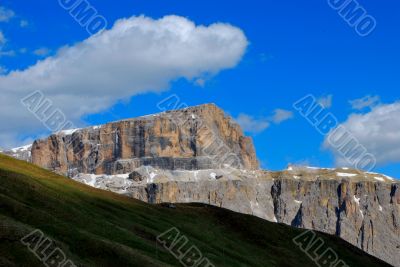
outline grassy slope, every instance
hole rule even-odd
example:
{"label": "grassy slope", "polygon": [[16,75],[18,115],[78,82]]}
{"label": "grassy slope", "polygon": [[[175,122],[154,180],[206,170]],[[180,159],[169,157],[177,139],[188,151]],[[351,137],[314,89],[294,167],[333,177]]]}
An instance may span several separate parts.
{"label": "grassy slope", "polygon": [[[91,188],[47,171],[27,163],[15,160],[0,154],[0,266],[43,266],[18,240],[35,228],[39,228],[56,242],[77,265],[92,266],[180,266],[179,262],[154,242],[156,236],[174,226],[181,230],[216,266],[316,266],[290,241],[303,230],[299,230],[221,209],[200,205],[178,205],[176,209],[150,205],[108,192]],[[321,234],[320,236],[351,266],[385,266],[385,264],[353,247],[337,238]]]}

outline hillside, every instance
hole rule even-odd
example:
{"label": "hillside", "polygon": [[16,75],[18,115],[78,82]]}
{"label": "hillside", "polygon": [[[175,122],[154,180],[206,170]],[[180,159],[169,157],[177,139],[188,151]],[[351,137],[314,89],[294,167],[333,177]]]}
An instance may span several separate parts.
{"label": "hillside", "polygon": [[[222,209],[198,204],[177,205],[176,208],[151,205],[126,197],[87,186],[27,163],[0,154],[0,266],[44,266],[19,240],[35,229],[39,229],[55,242],[77,266],[182,266],[179,262],[156,241],[156,237],[172,227],[176,227],[216,266],[316,266],[301,250],[294,245],[292,239],[305,231],[280,224],[271,223],[251,216],[243,215]],[[389,266],[379,260],[374,258],[336,237],[318,234],[324,240],[326,245],[338,253],[340,258],[350,266]]]}

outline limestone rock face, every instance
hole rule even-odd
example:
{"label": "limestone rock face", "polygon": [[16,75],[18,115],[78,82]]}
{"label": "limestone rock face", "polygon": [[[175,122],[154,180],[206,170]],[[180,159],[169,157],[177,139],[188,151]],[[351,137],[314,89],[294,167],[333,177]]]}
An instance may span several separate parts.
{"label": "limestone rock face", "polygon": [[46,139],[35,141],[32,147],[32,163],[68,176],[73,176],[79,173],[112,174],[128,173],[141,166],[151,166],[163,169],[179,169],[192,170],[231,167],[245,169],[258,169],[258,164],[252,140],[244,135],[239,125],[234,122],[231,118],[226,116],[222,110],[212,104],[195,107],[110,123],[102,126],[61,132],[53,135]]}
{"label": "limestone rock face", "polygon": [[[229,172],[225,169],[188,171],[178,171],[162,170],[149,167],[141,167],[136,171],[144,178],[136,181],[129,180],[116,189],[115,184],[120,178],[98,176],[96,182],[91,181],[95,187],[120,193],[150,203],[204,203],[259,217],[271,221],[283,223],[296,227],[315,230],[338,236],[352,244],[377,257],[395,266],[400,266],[400,182],[383,175],[368,173],[345,169],[296,169],[279,172],[235,170]],[[78,181],[85,182],[83,177],[73,177]]]}

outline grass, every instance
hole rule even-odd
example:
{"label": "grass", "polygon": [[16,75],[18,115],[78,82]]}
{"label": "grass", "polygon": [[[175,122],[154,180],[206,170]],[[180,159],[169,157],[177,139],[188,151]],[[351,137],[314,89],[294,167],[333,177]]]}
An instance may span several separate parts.
{"label": "grass", "polygon": [[[199,204],[185,205],[177,205],[176,209],[146,204],[117,194],[95,189],[37,167],[0,154],[0,266],[44,266],[19,240],[36,228],[41,230],[56,243],[77,266],[183,266],[169,252],[156,242],[156,237],[172,227],[176,227],[216,266],[236,267],[243,266],[317,266],[298,248],[293,244],[292,239],[304,231],[279,224],[272,223],[250,216],[240,214],[217,208]],[[389,266],[338,238],[318,233],[330,248],[331,246],[349,266]]]}

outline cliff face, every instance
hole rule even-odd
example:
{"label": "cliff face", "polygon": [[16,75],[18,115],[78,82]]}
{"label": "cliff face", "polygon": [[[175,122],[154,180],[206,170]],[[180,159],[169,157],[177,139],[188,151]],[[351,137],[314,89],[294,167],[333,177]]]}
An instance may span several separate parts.
{"label": "cliff face", "polygon": [[35,141],[32,147],[32,162],[47,169],[71,176],[81,173],[112,174],[127,173],[143,165],[149,165],[165,169],[183,169],[187,170],[221,168],[225,166],[244,169],[258,169],[258,163],[251,139],[244,136],[241,128],[213,104],[209,104],[196,107],[110,123],[102,126],[63,132],[53,135],[46,139]]}
{"label": "cliff face", "polygon": [[195,202],[209,204],[247,214],[251,214],[270,221],[278,222],[297,227],[315,230],[338,236],[352,244],[377,257],[395,266],[400,266],[400,183],[383,175],[358,172],[353,170],[341,169],[332,170],[324,169],[307,169],[289,170],[281,172],[249,171],[238,170],[230,173],[225,170],[173,171],[160,170],[149,167],[142,167],[134,171],[135,175],[130,177],[121,175],[117,176],[109,176],[81,175],[73,178],[92,186],[112,191],[151,203],[190,203]]}

